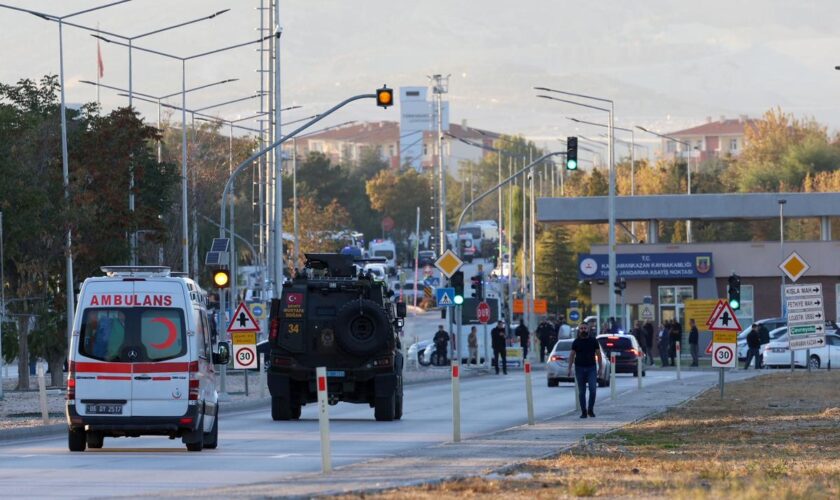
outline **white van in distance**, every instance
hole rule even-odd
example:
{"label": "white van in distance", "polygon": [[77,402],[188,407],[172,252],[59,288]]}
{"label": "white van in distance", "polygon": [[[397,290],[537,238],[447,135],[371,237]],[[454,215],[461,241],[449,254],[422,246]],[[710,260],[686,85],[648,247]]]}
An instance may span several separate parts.
{"label": "white van in distance", "polygon": [[81,288],[70,346],[66,409],[69,451],[84,451],[86,447],[101,448],[105,437],[136,437],[142,435],[163,435],[181,439],[189,451],[200,451],[204,448],[216,448],[218,440],[218,397],[215,364],[227,364],[231,347],[222,341],[214,354],[213,347],[217,344],[215,326],[207,313],[205,292],[191,279],[172,275],[167,267],[145,266],[113,266],[101,268],[106,276],[86,279]]}
{"label": "white van in distance", "polygon": [[397,272],[396,253],[396,247],[393,241],[389,240],[376,239],[370,242],[369,247],[370,253],[370,257],[377,257],[384,258],[387,269],[390,276],[396,276]]}

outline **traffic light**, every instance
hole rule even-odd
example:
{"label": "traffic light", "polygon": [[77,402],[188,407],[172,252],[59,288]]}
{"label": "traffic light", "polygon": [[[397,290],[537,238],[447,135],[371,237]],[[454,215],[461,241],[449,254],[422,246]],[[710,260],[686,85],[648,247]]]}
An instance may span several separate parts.
{"label": "traffic light", "polygon": [[230,284],[230,272],[225,269],[214,269],[212,276],[213,285],[217,288],[221,289],[228,288]]}
{"label": "traffic light", "polygon": [[377,106],[380,106],[384,108],[387,108],[393,105],[393,90],[384,86],[381,88],[376,90],[376,100]]}
{"label": "traffic light", "polygon": [[473,297],[482,300],[484,299],[483,290],[483,276],[480,274],[475,274],[471,279],[472,285],[471,285],[473,292]]}
{"label": "traffic light", "polygon": [[626,279],[623,277],[619,277],[621,278],[617,278],[617,280],[614,284],[614,292],[617,296],[622,294],[624,289],[626,289]]}
{"label": "traffic light", "polygon": [[741,283],[740,276],[734,273],[728,278],[728,295],[729,303],[730,307],[734,310],[740,309]]}
{"label": "traffic light", "polygon": [[577,170],[578,166],[578,137],[567,137],[566,146],[567,146],[566,159],[566,170]]}
{"label": "traffic light", "polygon": [[450,277],[450,285],[454,288],[455,294],[455,300],[458,304],[459,296],[462,301],[463,300],[464,292],[464,276],[462,271],[457,271]]}

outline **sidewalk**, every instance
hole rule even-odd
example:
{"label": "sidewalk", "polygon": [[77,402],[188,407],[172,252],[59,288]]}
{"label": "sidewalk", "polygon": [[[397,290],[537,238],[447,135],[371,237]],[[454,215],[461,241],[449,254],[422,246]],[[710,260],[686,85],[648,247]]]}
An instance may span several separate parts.
{"label": "sidewalk", "polygon": [[[630,397],[601,400],[597,406],[597,419],[579,420],[575,409],[532,426],[525,425],[456,443],[448,443],[414,450],[409,453],[340,468],[326,475],[312,473],[279,478],[271,482],[208,490],[174,491],[164,495],[173,497],[206,496],[217,498],[307,497],[365,491],[369,492],[422,483],[433,483],[470,476],[479,476],[508,469],[523,462],[559,453],[594,435],[608,432],[679,405],[716,385],[718,375],[715,370],[680,381],[670,381],[647,387],[641,393],[633,389],[623,392]],[[763,372],[735,371],[727,374],[727,383],[752,377]]]}
{"label": "sidewalk", "polygon": [[[56,434],[66,432],[65,411],[65,401],[66,391],[62,388],[47,388],[47,403],[50,423],[44,424],[41,414],[37,381],[37,376],[32,376],[30,382],[30,390],[16,390],[17,378],[8,378],[4,380],[4,397],[0,402],[0,441]],[[267,387],[260,391],[256,372],[249,373],[249,393],[245,395],[245,378],[241,372],[228,372],[226,379],[227,398],[223,399],[222,406],[225,412],[245,411],[269,406],[270,398]],[[450,375],[448,367],[422,367],[405,370],[405,384],[408,385],[448,379]],[[462,377],[480,376],[490,372],[466,368],[462,371]],[[47,375],[46,384],[50,381]]]}

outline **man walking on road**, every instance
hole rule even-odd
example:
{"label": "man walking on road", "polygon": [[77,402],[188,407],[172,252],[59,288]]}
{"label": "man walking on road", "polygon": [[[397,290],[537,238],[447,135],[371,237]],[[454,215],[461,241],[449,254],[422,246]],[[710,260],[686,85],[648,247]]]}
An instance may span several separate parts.
{"label": "man walking on road", "polygon": [[744,367],[745,371],[748,367],[754,356],[755,359],[755,367],[756,371],[760,367],[759,350],[761,345],[760,340],[760,335],[758,329],[758,325],[754,323],[746,338],[748,347],[747,355]]}
{"label": "man walking on road", "polygon": [[[496,327],[491,330],[491,343],[493,351],[495,371],[499,375],[500,365],[504,374],[507,374],[506,365],[506,351],[507,347],[505,329],[502,321],[499,321]],[[499,359],[501,356],[501,366]]]}
{"label": "man walking on road", "polygon": [[[573,364],[577,383],[578,395],[582,412],[579,418],[595,417],[594,408],[597,386],[597,374],[601,369],[602,362],[598,342],[594,337],[590,336],[586,325],[580,325],[578,332],[578,337],[573,341],[569,361],[568,375],[571,376]],[[589,390],[588,405],[586,399],[586,388],[588,384]]]}
{"label": "man walking on road", "polygon": [[445,330],[443,325],[439,325],[438,329],[433,338],[433,342],[435,346],[435,351],[437,354],[438,366],[442,366],[448,364],[448,346],[450,339],[449,333]]}
{"label": "man walking on road", "polygon": [[690,320],[690,327],[689,340],[690,350],[692,358],[692,367],[698,367],[699,365],[698,359],[699,355],[699,333],[695,321],[692,317]]}
{"label": "man walking on road", "polygon": [[477,328],[473,325],[468,336],[468,346],[469,356],[468,363],[478,364],[478,351],[477,332]]}
{"label": "man walking on road", "polygon": [[764,366],[763,357],[763,346],[771,341],[770,340],[769,331],[763,323],[758,325],[758,329],[760,341],[759,354],[760,366],[762,367]]}
{"label": "man walking on road", "polygon": [[654,339],[654,328],[651,322],[647,320],[643,327],[647,345],[650,351],[647,354],[646,359],[649,365],[654,365],[653,357]]}
{"label": "man walking on road", "polygon": [[523,359],[526,359],[528,354],[529,338],[530,333],[527,327],[524,323],[524,319],[520,317],[520,322],[516,329],[515,334],[520,340],[520,345],[522,349],[523,355]]}

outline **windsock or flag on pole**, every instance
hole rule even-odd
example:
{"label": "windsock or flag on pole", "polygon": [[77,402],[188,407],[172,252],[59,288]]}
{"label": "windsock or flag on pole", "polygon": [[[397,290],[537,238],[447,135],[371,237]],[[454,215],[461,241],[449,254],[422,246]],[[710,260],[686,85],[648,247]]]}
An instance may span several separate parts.
{"label": "windsock or flag on pole", "polygon": [[99,78],[105,77],[104,76],[104,66],[102,58],[100,43],[97,39],[97,62],[98,74]]}

